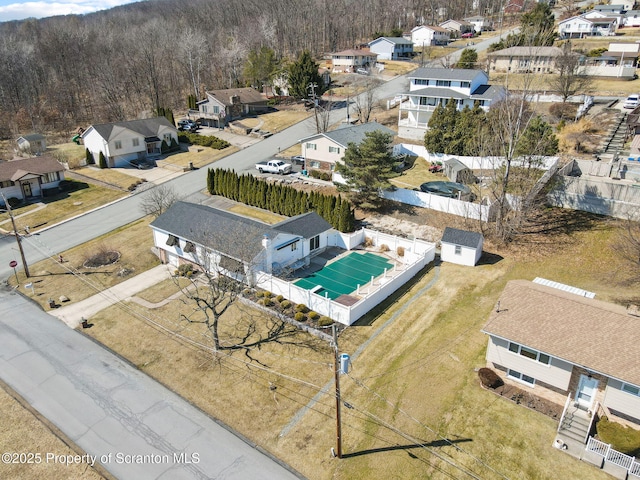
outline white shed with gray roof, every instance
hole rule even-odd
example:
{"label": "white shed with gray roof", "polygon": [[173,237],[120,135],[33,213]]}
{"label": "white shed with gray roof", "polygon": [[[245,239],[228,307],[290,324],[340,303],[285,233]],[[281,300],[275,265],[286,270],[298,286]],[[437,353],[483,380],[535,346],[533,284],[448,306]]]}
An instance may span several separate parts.
{"label": "white shed with gray roof", "polygon": [[462,230],[450,227],[446,227],[441,240],[441,260],[447,262],[463,265],[471,266],[475,266],[479,260],[482,254],[483,244],[483,236],[479,233]]}

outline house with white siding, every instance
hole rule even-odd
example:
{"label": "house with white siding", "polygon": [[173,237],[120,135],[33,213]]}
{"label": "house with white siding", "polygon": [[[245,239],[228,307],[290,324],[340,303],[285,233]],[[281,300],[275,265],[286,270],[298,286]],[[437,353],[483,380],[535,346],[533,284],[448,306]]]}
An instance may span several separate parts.
{"label": "house with white siding", "polygon": [[349,73],[354,73],[359,68],[363,68],[368,70],[375,65],[378,55],[367,49],[350,49],[334,53],[331,54],[332,66],[332,72],[336,73],[340,72]]}
{"label": "house with white siding", "polygon": [[464,20],[459,20],[449,19],[439,24],[439,26],[450,31],[452,33],[452,37],[459,37],[466,33],[475,33],[475,26],[471,23]]}
{"label": "house with white siding", "polygon": [[504,381],[529,390],[533,393],[562,405],[569,402],[586,411],[593,411],[600,407],[610,419],[629,424],[637,428],[640,424],[640,331],[640,312],[622,306],[597,300],[589,292],[541,279],[534,281],[516,280],[508,282],[482,331],[488,335],[486,358],[489,367],[497,371]]}
{"label": "house with white siding", "polygon": [[437,26],[420,25],[415,27],[411,31],[411,40],[415,46],[422,46],[420,47],[428,46],[447,45],[450,39],[451,33],[450,31],[441,27]]}
{"label": "house with white siding", "polygon": [[473,108],[476,101],[483,110],[488,111],[492,104],[506,97],[505,87],[488,85],[488,74],[481,70],[463,69],[433,68],[418,68],[409,75],[409,92],[402,94],[408,98],[399,105],[398,136],[404,138],[422,140],[427,129],[429,120],[438,105],[445,106],[449,99],[453,99],[456,103],[457,109],[462,110],[466,107]]}
{"label": "house with white siding", "polygon": [[368,43],[370,51],[376,54],[379,60],[394,60],[411,59],[413,55],[413,44],[411,41],[401,37],[380,37]]}
{"label": "house with white siding", "polygon": [[34,133],[21,136],[16,140],[18,147],[18,151],[28,153],[32,155],[41,154],[46,151],[46,138],[40,134]]}
{"label": "house with white siding", "polygon": [[177,146],[178,138],[178,129],[164,117],[153,118],[102,124],[95,124],[86,129],[81,136],[84,145],[93,155],[95,163],[99,162],[100,153],[104,154],[108,168],[129,166],[134,161],[152,160],[161,155],[162,141],[169,147],[174,141]]}
{"label": "house with white siding", "polygon": [[598,17],[588,18],[583,15],[579,15],[563,20],[558,23],[558,32],[561,38],[582,38],[590,36],[614,36],[617,28],[617,19],[606,17]]}
{"label": "house with white siding", "polygon": [[7,200],[11,198],[28,201],[45,196],[49,190],[56,193],[60,181],[65,179],[64,166],[53,157],[46,155],[35,157],[2,162],[0,162],[0,204],[4,205],[3,195]]}

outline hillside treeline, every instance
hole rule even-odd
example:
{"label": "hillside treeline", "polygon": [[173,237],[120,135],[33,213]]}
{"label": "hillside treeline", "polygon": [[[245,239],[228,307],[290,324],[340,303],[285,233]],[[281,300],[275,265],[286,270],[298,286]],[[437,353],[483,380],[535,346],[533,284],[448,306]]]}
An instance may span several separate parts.
{"label": "hillside treeline", "polygon": [[[153,0],[126,5],[84,16],[63,16],[44,19],[0,23],[0,130],[6,139],[27,131],[49,131],[70,132],[87,124],[137,118],[161,107],[186,109],[188,94],[202,99],[204,90],[251,85],[245,72],[250,54],[270,49],[281,70],[303,50],[308,50],[318,58],[323,53],[354,47],[379,35],[410,29],[421,22],[432,23],[446,17],[459,17],[472,14],[470,2],[436,0],[258,0]],[[438,10],[446,5],[448,11]]]}

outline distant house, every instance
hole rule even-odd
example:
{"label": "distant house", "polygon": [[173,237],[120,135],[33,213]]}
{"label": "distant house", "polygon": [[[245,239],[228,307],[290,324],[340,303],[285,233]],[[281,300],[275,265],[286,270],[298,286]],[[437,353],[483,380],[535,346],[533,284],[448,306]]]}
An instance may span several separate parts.
{"label": "distant house", "polygon": [[95,162],[98,163],[100,152],[104,155],[109,168],[130,166],[132,161],[151,159],[160,155],[163,140],[169,146],[173,141],[178,142],[178,132],[175,126],[164,117],[156,117],[147,119],[135,120],[103,124],[95,124],[86,129],[81,136],[84,145],[93,155]]}
{"label": "distant house", "polygon": [[321,170],[333,172],[337,163],[342,161],[346,150],[350,143],[359,144],[366,138],[366,132],[381,131],[392,135],[396,135],[394,131],[376,122],[369,122],[369,123],[352,126],[346,126],[335,130],[312,135],[298,141],[302,147],[302,154],[306,159],[306,168],[309,170]]}
{"label": "distant house", "polygon": [[595,10],[590,11],[583,14],[584,18],[593,19],[601,19],[605,18],[614,20],[616,28],[622,26],[624,21],[624,14],[620,13],[606,13],[601,11]]}
{"label": "distant house", "polygon": [[[40,197],[45,196],[48,189],[57,189],[59,182],[65,178],[64,169],[63,165],[54,158],[47,155],[42,156],[22,159],[5,162],[0,162],[0,191],[6,199],[15,198],[22,200],[29,200]],[[0,195],[0,202],[4,205],[4,201]]]}
{"label": "distant house", "polygon": [[562,405],[569,399],[583,409],[593,411],[598,401],[610,420],[627,421],[637,427],[640,423],[640,344],[639,313],[621,306],[596,300],[587,292],[538,278],[535,282],[516,280],[508,282],[482,331],[489,336],[486,357],[489,366],[494,369],[509,383],[529,389],[536,394]]}
{"label": "distant house", "polygon": [[583,57],[582,61],[584,65],[584,74],[594,77],[612,77],[620,79],[633,79],[636,74],[638,56],[640,53],[640,45],[635,43],[609,43],[609,50],[596,57]]}
{"label": "distant house", "polygon": [[602,13],[606,16],[610,16],[610,14],[620,14],[624,13],[627,9],[624,4],[605,4],[601,5],[594,5],[592,11],[594,11]]}
{"label": "distant house", "polygon": [[446,227],[441,240],[441,261],[469,266],[475,266],[479,260],[482,254],[484,237],[478,233]]}
{"label": "distant house", "polygon": [[489,62],[489,67],[491,71],[500,72],[525,73],[556,73],[555,61],[557,57],[563,54],[562,48],[546,46],[533,46],[529,47],[524,46],[520,47],[512,47],[492,52],[488,54]]}
{"label": "distant house", "polygon": [[377,54],[379,60],[393,60],[410,59],[413,55],[413,44],[411,41],[401,37],[380,37],[368,43],[370,51]]}
{"label": "distant house", "polygon": [[452,32],[452,36],[460,37],[462,35],[466,33],[474,33],[475,29],[474,24],[468,22],[463,20],[457,20],[449,19],[439,24],[440,27],[448,30]]}
{"label": "distant house", "polygon": [[438,26],[421,25],[414,27],[411,31],[411,40],[414,46],[429,46],[446,45],[449,43],[451,32],[448,30]]}
{"label": "distant house", "polygon": [[429,120],[438,105],[445,106],[449,99],[455,99],[458,111],[467,106],[472,109],[476,101],[484,111],[488,111],[492,104],[506,97],[506,90],[502,87],[488,85],[488,75],[481,70],[465,69],[429,68],[420,68],[409,74],[409,92],[405,93],[408,99],[400,104],[398,124],[398,136],[411,139],[422,140],[427,129]]}
{"label": "distant house", "polygon": [[252,88],[248,87],[238,88],[207,91],[205,99],[197,103],[198,110],[188,112],[197,116],[201,123],[209,126],[221,128],[225,126],[230,122],[244,116],[268,111],[267,99],[264,95]]}
{"label": "distant house", "polygon": [[44,153],[46,150],[46,140],[44,136],[40,134],[34,133],[21,136],[16,140],[18,147],[19,151],[31,154],[32,155]]}
{"label": "distant house", "polygon": [[472,16],[474,17],[469,17],[462,19],[466,22],[472,24],[476,33],[481,33],[482,31],[493,30],[493,22],[487,18],[482,16]]}
{"label": "distant house", "polygon": [[563,38],[582,38],[590,36],[614,36],[617,28],[617,19],[605,17],[586,18],[583,14],[569,18],[559,22],[558,27],[559,35]]}
{"label": "distant house", "polygon": [[154,244],[162,262],[176,267],[185,263],[191,263],[207,269],[212,273],[220,273],[251,285],[256,283],[256,271],[277,272],[296,263],[299,268],[310,263],[310,257],[325,250],[333,227],[314,212],[307,213],[286,219],[276,224],[271,225],[207,206],[179,201],[173,205],[150,224],[153,231]]}
{"label": "distant house", "polygon": [[632,27],[640,27],[640,10],[630,10],[625,12],[623,20],[623,26],[631,28]]}
{"label": "distant house", "polygon": [[376,64],[377,54],[374,53],[367,49],[351,49],[349,50],[345,50],[331,54],[332,66],[332,72],[339,72],[354,73],[359,68],[369,69]]}

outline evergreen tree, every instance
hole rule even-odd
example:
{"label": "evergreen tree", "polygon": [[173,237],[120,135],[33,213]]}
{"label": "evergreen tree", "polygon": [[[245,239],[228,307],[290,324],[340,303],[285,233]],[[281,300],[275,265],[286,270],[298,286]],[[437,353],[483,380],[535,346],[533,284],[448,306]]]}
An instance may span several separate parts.
{"label": "evergreen tree", "polygon": [[476,63],[478,58],[478,54],[476,50],[471,48],[465,48],[461,53],[460,57],[456,65],[456,68],[463,69],[476,69]]}
{"label": "evergreen tree", "polygon": [[208,193],[213,195],[214,193],[214,173],[215,171],[211,168],[209,168],[207,172],[207,189]]}
{"label": "evergreen tree", "polygon": [[545,2],[540,2],[535,4],[534,8],[528,12],[524,13],[521,18],[521,26],[519,35],[523,38],[520,43],[523,46],[548,46],[553,45],[555,38],[554,30],[555,26],[555,17],[549,3]]}
{"label": "evergreen tree", "polygon": [[271,85],[273,77],[277,74],[279,63],[274,50],[264,45],[257,49],[252,49],[249,53],[244,68],[244,76],[250,85],[257,90],[262,91],[262,87],[266,85]]}
{"label": "evergreen tree", "polygon": [[321,77],[318,72],[319,65],[313,60],[309,51],[305,50],[300,55],[297,61],[291,64],[289,70],[289,91],[290,95],[298,99],[309,98],[313,96],[314,92],[316,97],[320,97],[324,92],[326,88]]}
{"label": "evergreen tree", "polygon": [[391,135],[378,131],[373,131],[365,133],[365,139],[358,145],[350,143],[345,152],[343,163],[337,163],[337,171],[342,174],[347,186],[350,190],[349,194],[356,205],[366,209],[376,208],[380,202],[379,191],[392,187],[388,180],[397,175],[393,170],[395,160],[391,153],[391,145],[392,139]]}
{"label": "evergreen tree", "polygon": [[99,159],[99,168],[103,169],[108,167],[106,160],[106,159],[103,152],[100,152]]}
{"label": "evergreen tree", "polygon": [[173,137],[171,137],[171,142],[170,149],[171,151],[175,151],[179,149],[179,146],[175,138]]}
{"label": "evergreen tree", "polygon": [[165,139],[163,139],[161,143],[161,152],[162,154],[166,154],[169,150],[169,147]]}
{"label": "evergreen tree", "polygon": [[529,123],[519,140],[514,151],[515,156],[526,156],[530,155],[541,156],[550,156],[555,155],[559,152],[558,145],[558,139],[555,134],[552,127],[539,116],[535,116]]}
{"label": "evergreen tree", "polygon": [[455,138],[455,129],[460,114],[457,110],[457,103],[451,97],[444,108],[440,104],[436,107],[428,123],[428,129],[425,135],[425,146],[429,152],[436,153],[448,153],[448,148],[456,148],[449,146]]}
{"label": "evergreen tree", "polygon": [[87,165],[91,165],[95,164],[95,160],[92,153],[91,152],[87,147],[85,152],[86,158],[86,163]]}

